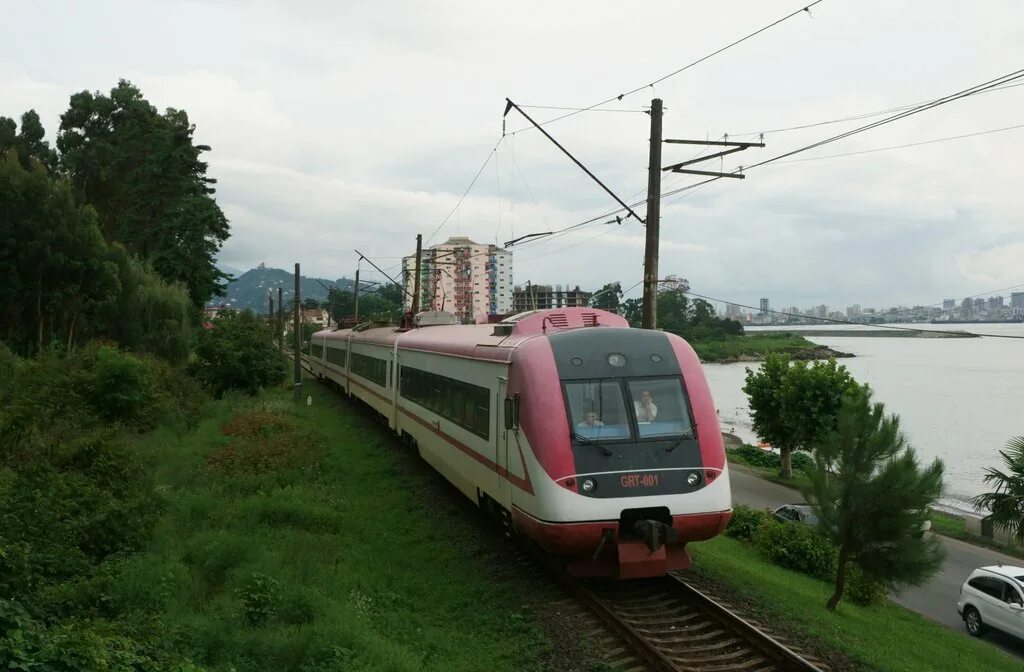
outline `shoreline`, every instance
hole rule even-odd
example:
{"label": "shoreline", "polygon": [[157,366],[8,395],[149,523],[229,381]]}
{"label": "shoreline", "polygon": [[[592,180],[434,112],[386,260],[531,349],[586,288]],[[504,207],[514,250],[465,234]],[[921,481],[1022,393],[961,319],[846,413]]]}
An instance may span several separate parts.
{"label": "shoreline", "polygon": [[[855,354],[842,352],[823,345],[815,345],[811,347],[784,352],[791,360],[800,361],[826,360],[832,358],[854,358]],[[712,364],[754,363],[762,362],[769,352],[752,354],[741,354],[701,363]]]}
{"label": "shoreline", "polygon": [[856,329],[838,330],[784,329],[775,330],[767,329],[749,333],[760,334],[794,334],[805,338],[812,337],[853,337],[860,338],[864,337],[887,338],[981,338],[978,334],[958,330],[942,331],[938,330],[918,329],[909,326],[901,329]]}

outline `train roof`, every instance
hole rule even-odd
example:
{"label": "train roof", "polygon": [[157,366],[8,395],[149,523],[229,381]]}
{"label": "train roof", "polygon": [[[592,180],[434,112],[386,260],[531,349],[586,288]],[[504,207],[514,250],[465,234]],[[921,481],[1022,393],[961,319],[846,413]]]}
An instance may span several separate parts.
{"label": "train roof", "polygon": [[569,329],[610,327],[627,328],[629,323],[620,316],[606,311],[586,308],[565,308],[520,313],[498,324],[424,326],[411,329],[401,329],[393,327],[374,328],[358,331],[347,329],[334,331],[324,330],[313,335],[328,340],[350,340],[354,343],[363,343],[394,347],[396,340],[403,349],[419,350],[496,361],[508,361],[516,347],[531,339],[545,334]]}

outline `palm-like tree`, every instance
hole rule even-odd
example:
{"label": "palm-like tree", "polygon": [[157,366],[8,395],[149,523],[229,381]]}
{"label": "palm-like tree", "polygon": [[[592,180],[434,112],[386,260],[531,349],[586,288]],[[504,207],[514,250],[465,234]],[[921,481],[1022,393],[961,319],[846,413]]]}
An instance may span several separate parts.
{"label": "palm-like tree", "polygon": [[986,468],[983,481],[987,484],[995,484],[995,491],[975,496],[971,502],[980,509],[986,509],[992,512],[989,518],[995,528],[1010,531],[1018,543],[1024,543],[1024,436],[1011,439],[1004,450],[999,452],[1003,459],[1005,471],[997,468]]}

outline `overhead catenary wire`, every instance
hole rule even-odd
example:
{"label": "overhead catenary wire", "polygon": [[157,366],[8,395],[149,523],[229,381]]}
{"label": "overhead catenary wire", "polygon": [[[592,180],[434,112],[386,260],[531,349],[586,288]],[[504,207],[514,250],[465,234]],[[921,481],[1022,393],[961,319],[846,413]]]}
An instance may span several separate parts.
{"label": "overhead catenary wire", "polygon": [[[824,1],[816,0],[728,44],[677,69],[652,81],[588,106],[575,109],[563,115],[541,122],[539,126],[545,126],[594,109],[615,101],[620,101],[624,98],[652,87],[742,43],[804,12],[810,14],[810,9]],[[530,125],[512,132],[517,133],[533,129]]]}
{"label": "overhead catenary wire", "polygon": [[[933,100],[885,118],[778,155],[744,168],[743,172],[780,161],[791,156],[844,139],[963,98],[1024,77],[1024,68],[1007,74],[957,92]],[[723,178],[712,177],[705,180],[662,193],[661,199],[677,194],[693,190]],[[617,209],[586,221],[566,227],[562,230],[576,228],[619,213],[623,209]],[[732,172],[740,172],[739,168]]]}
{"label": "overhead catenary wire", "polygon": [[[759,131],[738,133],[729,133],[730,137],[746,137],[758,135],[766,135],[801,130],[839,123],[855,121],[911,109],[929,102],[927,100],[914,103],[901,105],[877,111],[855,114],[833,119],[774,129],[767,129]],[[1023,82],[990,88],[971,95],[978,95],[1024,86]]]}
{"label": "overhead catenary wire", "polygon": [[845,157],[920,146],[980,136],[1024,128],[1024,123],[1011,126],[964,134],[916,142],[837,154],[779,161],[779,164],[793,163]]}
{"label": "overhead catenary wire", "polygon": [[425,241],[424,245],[428,245],[430,242],[449,220],[453,214],[457,211],[468,194],[473,187],[488,164],[496,153],[505,136],[503,135],[498,141],[489,153],[472,180],[454,207]]}

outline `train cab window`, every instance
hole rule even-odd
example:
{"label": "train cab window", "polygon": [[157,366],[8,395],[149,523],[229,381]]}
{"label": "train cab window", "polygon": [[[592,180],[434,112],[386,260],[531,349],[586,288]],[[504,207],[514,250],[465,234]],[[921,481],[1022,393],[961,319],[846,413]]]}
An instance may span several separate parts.
{"label": "train cab window", "polygon": [[632,379],[628,384],[631,405],[637,421],[640,438],[675,436],[692,432],[692,422],[686,401],[681,379],[677,378],[662,378],[658,379]]}
{"label": "train cab window", "polygon": [[569,406],[571,430],[575,435],[586,441],[628,439],[631,435],[629,420],[622,394],[622,390],[618,381],[589,380],[591,381],[574,381],[565,383],[565,394]]}

